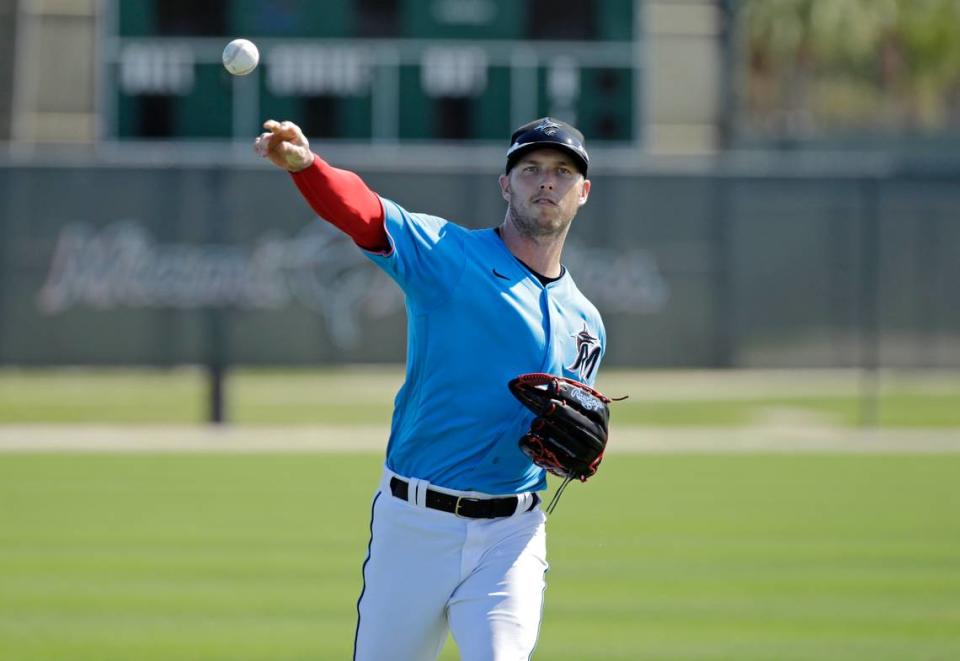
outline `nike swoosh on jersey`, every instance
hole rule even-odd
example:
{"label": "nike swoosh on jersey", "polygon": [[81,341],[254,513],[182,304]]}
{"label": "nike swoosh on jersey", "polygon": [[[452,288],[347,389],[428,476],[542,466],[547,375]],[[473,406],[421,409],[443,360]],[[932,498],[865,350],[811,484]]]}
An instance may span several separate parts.
{"label": "nike swoosh on jersey", "polygon": [[510,278],[500,273],[494,268],[492,270],[493,275],[498,278],[506,280],[510,280]]}

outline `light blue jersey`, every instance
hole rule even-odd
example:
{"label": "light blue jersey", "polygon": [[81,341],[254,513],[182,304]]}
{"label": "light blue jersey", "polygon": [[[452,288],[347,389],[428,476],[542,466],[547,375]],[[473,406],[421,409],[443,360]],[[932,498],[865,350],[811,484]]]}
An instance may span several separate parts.
{"label": "light blue jersey", "polygon": [[545,372],[593,384],[605,349],[605,332],[599,313],[575,285],[569,272],[545,286],[513,256],[494,229],[469,230],[438,217],[409,212],[384,198],[385,226],[393,249],[388,254],[365,253],[399,284],[405,294],[408,323],[406,379],[396,398],[386,462],[389,470],[451,489],[498,494],[510,494],[546,488],[545,472],[530,461],[517,445],[534,417],[508,390],[508,381],[523,373]]}

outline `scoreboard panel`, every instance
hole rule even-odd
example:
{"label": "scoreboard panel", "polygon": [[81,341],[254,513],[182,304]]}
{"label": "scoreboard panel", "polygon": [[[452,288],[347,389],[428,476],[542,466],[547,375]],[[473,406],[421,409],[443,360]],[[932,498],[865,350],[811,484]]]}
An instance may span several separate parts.
{"label": "scoreboard panel", "polygon": [[[535,116],[552,115],[578,125],[594,142],[637,143],[640,139],[637,115],[641,66],[638,21],[642,0],[279,0],[110,0],[106,47],[103,52],[105,138],[118,140],[171,139],[248,140],[264,117],[286,118],[299,123],[310,137],[374,142],[416,140],[503,140],[516,125]],[[261,50],[261,66],[248,76],[235,79],[222,68],[219,55],[228,40],[240,36],[253,40]]]}

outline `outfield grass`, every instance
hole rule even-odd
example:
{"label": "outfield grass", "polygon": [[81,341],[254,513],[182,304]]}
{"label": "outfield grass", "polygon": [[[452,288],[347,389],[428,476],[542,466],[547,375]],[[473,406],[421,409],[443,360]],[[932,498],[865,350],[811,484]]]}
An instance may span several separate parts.
{"label": "outfield grass", "polygon": [[[743,373],[739,372],[663,372],[607,370],[597,385],[615,395],[629,394],[631,398],[614,406],[613,424],[670,427],[742,427],[759,423],[784,412],[813,424],[854,427],[864,418],[859,376],[854,372]],[[0,423],[124,423],[191,424],[206,420],[207,383],[201,370],[180,369],[164,371],[46,370],[34,371],[0,370]],[[348,368],[323,370],[237,370],[228,378],[226,408],[229,419],[238,424],[387,424],[391,416],[393,398],[403,379],[401,368]],[[960,373],[901,374],[892,373],[878,383],[877,425],[889,428],[960,429]]]}
{"label": "outfield grass", "polygon": [[[548,527],[551,569],[538,659],[579,661],[608,659],[853,660],[956,659],[960,651],[960,456],[619,455],[610,457],[595,480],[570,487]],[[379,475],[380,455],[7,455],[0,455],[0,658],[17,660],[124,661],[349,659],[354,629],[354,608],[367,541],[370,496]],[[458,658],[449,647],[443,659]]]}

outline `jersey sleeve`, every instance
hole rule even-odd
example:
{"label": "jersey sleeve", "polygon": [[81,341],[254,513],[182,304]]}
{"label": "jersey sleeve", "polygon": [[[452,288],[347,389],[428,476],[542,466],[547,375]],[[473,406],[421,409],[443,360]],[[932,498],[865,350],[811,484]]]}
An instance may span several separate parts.
{"label": "jersey sleeve", "polygon": [[409,212],[389,199],[381,198],[384,216],[384,226],[389,242],[389,249],[382,251],[364,251],[367,256],[397,282],[408,298],[423,307],[429,307],[440,304],[450,296],[458,284],[464,269],[464,246],[466,229],[444,219],[429,215]]}

